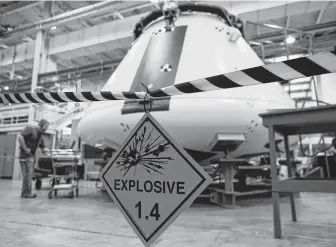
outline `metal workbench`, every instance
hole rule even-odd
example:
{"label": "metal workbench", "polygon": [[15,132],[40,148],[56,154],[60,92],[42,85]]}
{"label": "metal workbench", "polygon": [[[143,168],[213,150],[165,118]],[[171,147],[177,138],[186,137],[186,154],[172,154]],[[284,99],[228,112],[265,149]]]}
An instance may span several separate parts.
{"label": "metal workbench", "polygon": [[[274,220],[274,234],[275,238],[281,238],[282,234],[281,226],[279,194],[281,192],[286,192],[290,193],[290,200],[292,215],[292,220],[296,222],[296,212],[294,196],[294,192],[311,192],[332,193],[336,193],[336,180],[316,179],[317,180],[300,179],[292,178],[292,173],[291,158],[289,153],[288,136],[302,135],[306,134],[323,133],[332,133],[336,132],[336,105],[329,106],[325,106],[302,109],[280,110],[271,111],[266,113],[260,114],[263,120],[263,125],[268,128],[269,134],[272,181],[273,214]],[[286,153],[289,179],[279,181],[277,177],[276,152],[275,133],[283,135]]]}

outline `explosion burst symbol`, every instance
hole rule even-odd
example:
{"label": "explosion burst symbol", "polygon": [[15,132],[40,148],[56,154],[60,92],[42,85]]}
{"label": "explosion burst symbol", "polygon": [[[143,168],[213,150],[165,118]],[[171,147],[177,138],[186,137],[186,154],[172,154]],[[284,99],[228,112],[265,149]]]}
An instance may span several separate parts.
{"label": "explosion burst symbol", "polygon": [[147,129],[145,125],[142,132],[139,136],[137,131],[135,134],[135,136],[129,145],[125,149],[119,157],[116,162],[117,165],[116,168],[120,168],[120,171],[124,171],[123,177],[134,167],[134,175],[135,175],[137,167],[141,167],[150,174],[157,173],[163,175],[162,171],[169,160],[174,160],[170,157],[166,157],[162,156],[170,147],[170,145],[159,133],[158,137],[153,137],[154,127],[147,136]]}

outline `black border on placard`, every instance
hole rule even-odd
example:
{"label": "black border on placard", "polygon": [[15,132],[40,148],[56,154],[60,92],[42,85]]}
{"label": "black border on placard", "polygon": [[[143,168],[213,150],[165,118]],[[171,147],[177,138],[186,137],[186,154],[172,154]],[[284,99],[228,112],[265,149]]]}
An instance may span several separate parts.
{"label": "black border on placard", "polygon": [[[104,179],[105,183],[109,188],[111,192],[117,200],[119,204],[132,222],[133,224],[146,242],[149,242],[154,235],[163,227],[166,223],[183,205],[202,185],[206,180],[206,179],[193,165],[180,151],[164,134],[159,128],[157,128],[155,123],[147,116],[146,118],[136,131],[138,131],[147,121],[151,122],[151,123],[161,135],[165,137],[165,138],[169,143],[180,155],[190,166],[199,176],[202,180],[200,182],[173,211],[156,229],[147,239],[144,234],[132,216],[128,211],[122,204],[110,186],[107,182],[105,178],[105,175],[114,164],[115,160],[119,157],[119,155],[115,157],[114,161],[110,164],[113,164],[107,169],[105,171],[102,175],[103,180]],[[124,149],[126,147],[133,138],[130,138],[128,142],[124,145]],[[122,152],[118,153],[121,154]]]}

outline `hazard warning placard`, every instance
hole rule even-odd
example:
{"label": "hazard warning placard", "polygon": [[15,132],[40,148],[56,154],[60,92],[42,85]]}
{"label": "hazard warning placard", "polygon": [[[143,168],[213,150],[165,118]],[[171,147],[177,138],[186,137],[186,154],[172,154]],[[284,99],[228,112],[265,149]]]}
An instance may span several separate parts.
{"label": "hazard warning placard", "polygon": [[146,113],[130,134],[122,147],[101,172],[100,177],[105,187],[112,198],[118,205],[120,210],[137,235],[145,246],[150,246],[175,220],[184,210],[188,208],[201,192],[209,185],[212,180],[199,164],[192,159],[169,135],[150,114]]}

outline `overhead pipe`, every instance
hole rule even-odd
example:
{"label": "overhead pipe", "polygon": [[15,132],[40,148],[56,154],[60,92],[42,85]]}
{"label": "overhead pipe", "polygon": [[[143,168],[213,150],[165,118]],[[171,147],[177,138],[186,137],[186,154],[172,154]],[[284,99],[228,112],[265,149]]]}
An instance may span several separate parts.
{"label": "overhead pipe", "polygon": [[[318,47],[324,46],[324,44],[327,48],[330,47],[334,46],[334,45],[336,41],[336,35],[332,35],[328,37],[330,38],[326,38],[320,37],[321,38],[316,38],[313,40],[315,48]],[[308,49],[309,49],[311,45],[309,40],[303,40],[305,39],[301,40],[297,40],[294,44],[293,42],[292,47],[296,47],[301,46],[301,48]],[[274,43],[272,44],[264,45],[267,53],[276,51],[281,49],[284,46],[278,43]]]}
{"label": "overhead pipe", "polygon": [[[57,76],[74,73],[79,73],[93,69],[97,69],[101,68],[106,69],[106,67],[111,66],[118,64],[123,60],[121,59],[115,59],[117,60],[107,61],[76,67],[73,67],[69,69],[67,69],[56,71],[39,74],[39,79],[55,76]],[[20,83],[20,85],[24,85],[26,83],[31,83],[31,78],[26,78],[28,79],[16,80],[12,80],[0,81],[0,85],[3,86],[13,84]]]}
{"label": "overhead pipe", "polygon": [[[122,16],[124,18],[120,18],[121,17],[120,15],[124,13],[129,12],[136,9],[141,8],[149,7],[153,6],[153,3],[149,2],[150,3],[142,3],[134,5],[133,6],[120,9],[118,9],[118,11],[114,13],[118,18],[122,19],[126,19]],[[102,18],[112,15],[109,13],[105,14],[104,14],[97,17],[94,17],[91,19]],[[144,16],[150,13],[150,11],[142,14],[138,14],[142,16],[141,17],[139,16],[139,21],[143,15]]]}
{"label": "overhead pipe", "polygon": [[[311,41],[303,39],[302,40],[298,40],[293,44],[290,46],[292,47],[291,54],[295,54],[300,53],[300,54],[305,53],[305,51],[309,52],[310,51],[314,53],[319,52],[323,52],[332,51],[336,45],[336,34],[329,36],[328,38],[324,37],[319,37],[314,39],[314,47],[311,47]],[[278,43],[273,43],[271,44],[264,44],[265,51],[266,57],[267,59],[274,56],[277,51],[283,52],[284,50],[283,51],[284,46],[282,44]],[[259,46],[256,46],[252,48],[260,55]]]}
{"label": "overhead pipe", "polygon": [[110,71],[106,70],[102,72],[99,71],[98,73],[97,71],[84,74],[81,75],[76,78],[66,79],[62,79],[54,81],[48,81],[38,84],[41,86],[48,87],[52,86],[56,83],[60,83],[58,84],[64,83],[69,81],[73,81],[81,79],[82,80],[88,80],[100,77],[101,78],[104,80],[106,80],[110,77],[113,72],[114,71]]}
{"label": "overhead pipe", "polygon": [[[336,21],[332,21],[334,22],[323,23],[310,26],[301,28],[299,29],[301,32],[310,33],[325,31],[336,29]],[[283,32],[271,32],[273,33],[269,33],[258,35],[253,36],[247,39],[250,41],[253,41],[258,42],[256,41],[270,40],[283,39]],[[288,34],[292,34],[296,32],[288,30],[287,32]]]}
{"label": "overhead pipe", "polygon": [[[103,71],[103,73],[99,72],[93,72],[86,74],[84,74],[76,78],[66,79],[62,79],[54,81],[48,81],[41,83],[38,84],[38,88],[42,86],[46,88],[50,87],[55,85],[55,83],[64,83],[80,79],[91,79],[95,78],[100,77],[107,80],[111,73],[110,71]],[[16,88],[16,91],[24,92],[28,92],[31,88],[30,82],[25,82],[21,84]]]}
{"label": "overhead pipe", "polygon": [[1,38],[3,39],[6,38],[25,35],[29,32],[35,29],[39,30],[42,29],[48,29],[52,27],[72,21],[80,19],[88,18],[98,14],[102,14],[115,8],[114,4],[121,1],[112,0],[110,1],[106,1],[100,2],[96,4],[92,4],[92,5],[77,9],[43,20],[39,22],[22,26],[2,34]]}
{"label": "overhead pipe", "polygon": [[56,83],[62,83],[70,81],[75,81],[81,79],[90,79],[98,77],[102,77],[111,76],[112,72],[108,70],[103,70],[105,71],[95,71],[79,75],[78,77],[74,78],[61,78],[57,80],[53,81],[49,81],[39,82],[39,84],[37,85],[44,86],[48,86],[52,85]]}
{"label": "overhead pipe", "polygon": [[17,34],[24,35],[28,32],[34,29],[38,29],[37,30],[50,28],[66,22],[90,16],[96,14],[100,11],[105,11],[109,10],[109,6],[116,2],[114,1],[105,1],[101,2],[81,8],[77,9],[43,20],[39,22],[25,25],[22,26],[7,32],[2,35],[2,38],[6,38],[15,36]]}
{"label": "overhead pipe", "polygon": [[25,9],[38,5],[42,3],[39,1],[34,1],[32,2],[20,2],[14,3],[0,9],[0,14],[3,18],[3,16],[7,16],[18,12]]}
{"label": "overhead pipe", "polygon": [[[321,47],[321,44],[317,44],[317,47],[314,47],[311,52],[316,54],[317,53],[328,52],[333,51],[336,44],[335,41],[334,43],[326,44],[325,46]],[[307,48],[305,48],[301,46],[296,46],[296,45],[292,47],[291,51],[291,55],[302,54],[307,54],[308,50],[308,46]],[[269,49],[266,54],[265,59],[274,58],[275,54],[275,52],[280,51],[282,51],[278,48],[272,48],[274,49]],[[275,56],[284,56],[280,54],[279,54]],[[257,50],[256,52],[258,52]]]}
{"label": "overhead pipe", "polygon": [[[78,76],[74,78],[60,78],[56,80],[52,81],[42,81],[44,82],[39,81],[37,85],[38,86],[48,86],[53,85],[56,83],[62,83],[70,81],[72,81],[80,79],[90,79],[98,77],[103,77],[110,76],[113,72],[113,71],[105,69],[101,70],[103,71],[92,71],[87,73],[83,73]],[[31,79],[28,79],[24,80],[16,81],[16,85],[15,88],[19,89],[23,88],[23,87],[28,89],[31,88]],[[0,85],[3,86],[8,86],[14,83],[12,82],[14,81],[7,81],[7,83],[1,83]]]}
{"label": "overhead pipe", "polygon": [[[57,83],[63,83],[80,79],[90,79],[95,78],[100,76],[104,78],[110,76],[111,72],[106,70],[101,73],[102,72],[93,72],[85,74],[80,75],[79,77],[73,78],[67,79],[69,78],[63,78],[53,81],[38,82],[37,87],[43,86],[44,87],[49,87],[53,86]],[[1,84],[1,88],[2,87],[8,86],[9,90],[13,89],[14,87],[15,91],[20,91],[31,90],[31,80],[24,80],[26,81],[22,81],[18,82],[15,86],[10,86],[12,84]]]}
{"label": "overhead pipe", "polygon": [[119,64],[122,60],[123,59],[115,59],[115,60],[99,62],[97,63],[80,66],[62,70],[44,73],[39,75],[40,78],[55,76],[72,73],[81,72],[97,68],[104,66]]}
{"label": "overhead pipe", "polygon": [[288,30],[294,32],[301,33],[299,34],[305,33],[300,30],[286,27],[287,28],[276,25],[270,24],[258,23],[250,21],[246,21],[246,24],[256,25],[257,26],[269,28],[274,29],[281,30],[283,31]]}

